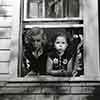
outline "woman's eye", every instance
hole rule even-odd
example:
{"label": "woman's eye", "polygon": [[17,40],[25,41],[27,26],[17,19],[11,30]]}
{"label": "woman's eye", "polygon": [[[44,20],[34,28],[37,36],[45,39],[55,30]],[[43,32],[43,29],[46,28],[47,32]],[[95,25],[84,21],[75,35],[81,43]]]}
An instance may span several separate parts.
{"label": "woman's eye", "polygon": [[37,40],[37,42],[40,42],[40,40]]}
{"label": "woman's eye", "polygon": [[40,42],[40,39],[36,39],[38,40],[31,40],[34,42]]}
{"label": "woman's eye", "polygon": [[32,42],[35,42],[35,40],[32,40]]}

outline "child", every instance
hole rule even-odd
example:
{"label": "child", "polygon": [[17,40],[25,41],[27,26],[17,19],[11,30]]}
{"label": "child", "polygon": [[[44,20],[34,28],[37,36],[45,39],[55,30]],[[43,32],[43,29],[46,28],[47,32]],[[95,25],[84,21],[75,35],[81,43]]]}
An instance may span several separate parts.
{"label": "child", "polygon": [[72,71],[71,60],[69,57],[69,55],[67,51],[68,44],[66,36],[64,33],[57,33],[54,38],[53,43],[54,50],[48,54],[47,66],[47,70],[48,74],[58,76],[71,76],[72,75]]}
{"label": "child", "polygon": [[44,48],[45,40],[45,36],[43,32],[43,29],[36,27],[35,27],[31,29],[26,33],[26,36],[28,39],[29,44],[27,46],[26,44],[26,49],[24,53],[24,54],[27,59],[26,61],[28,61],[28,65],[31,71],[28,75],[31,73],[32,74],[38,75],[39,74],[45,74],[46,72],[46,62],[47,58],[46,53],[46,49]]}

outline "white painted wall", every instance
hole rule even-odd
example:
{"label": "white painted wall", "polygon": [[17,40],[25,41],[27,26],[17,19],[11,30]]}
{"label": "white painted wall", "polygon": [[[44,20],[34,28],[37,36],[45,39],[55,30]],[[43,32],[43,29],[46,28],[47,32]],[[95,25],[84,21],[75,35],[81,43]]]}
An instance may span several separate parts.
{"label": "white painted wall", "polygon": [[92,76],[90,77],[98,76],[100,72],[99,59],[99,39],[98,24],[98,0],[84,0],[84,25],[85,23],[84,31],[85,47],[85,56],[86,54],[85,59],[86,57],[84,64],[85,62],[85,72],[86,76]]}
{"label": "white painted wall", "polygon": [[16,77],[17,73],[18,56],[18,47],[19,35],[19,31],[20,23],[19,25],[20,17],[19,19],[20,15],[19,16],[20,12],[20,0],[0,0],[0,79],[2,79],[1,77],[5,76],[5,77],[9,76],[12,77]]}

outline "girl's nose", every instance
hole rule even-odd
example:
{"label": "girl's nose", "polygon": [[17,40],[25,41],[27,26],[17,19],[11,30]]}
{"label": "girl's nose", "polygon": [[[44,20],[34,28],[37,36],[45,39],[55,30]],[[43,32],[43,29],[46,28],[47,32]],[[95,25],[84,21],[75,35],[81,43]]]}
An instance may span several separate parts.
{"label": "girl's nose", "polygon": [[61,43],[59,46],[62,47]]}

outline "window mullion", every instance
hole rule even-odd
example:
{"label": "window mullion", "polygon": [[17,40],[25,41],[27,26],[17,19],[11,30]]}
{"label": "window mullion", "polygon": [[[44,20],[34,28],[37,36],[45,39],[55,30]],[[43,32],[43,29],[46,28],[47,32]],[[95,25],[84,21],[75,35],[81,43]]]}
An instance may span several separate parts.
{"label": "window mullion", "polygon": [[45,18],[45,0],[43,0],[43,9],[42,7],[43,11],[43,18]]}

